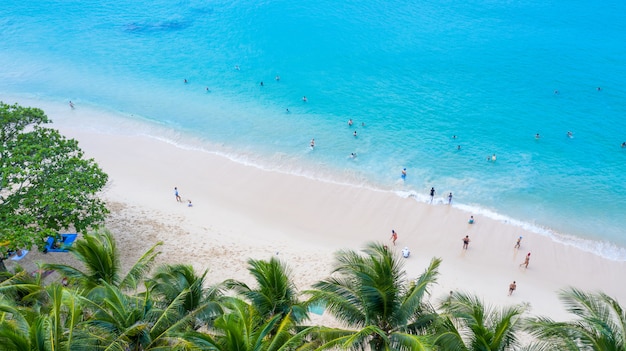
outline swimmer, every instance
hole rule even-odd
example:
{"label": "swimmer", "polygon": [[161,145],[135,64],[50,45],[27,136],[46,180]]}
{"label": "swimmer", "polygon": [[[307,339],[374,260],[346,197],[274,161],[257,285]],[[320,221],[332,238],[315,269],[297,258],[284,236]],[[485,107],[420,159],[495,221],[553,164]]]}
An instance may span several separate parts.
{"label": "swimmer", "polygon": [[234,69],[235,67],[235,70],[239,71],[240,69],[239,65],[235,65]]}
{"label": "swimmer", "polygon": [[597,91],[601,91],[601,87],[597,87]]}
{"label": "swimmer", "polygon": [[452,138],[455,139],[458,137],[455,135],[454,134]]}
{"label": "swimmer", "polygon": [[626,141],[622,143],[621,146],[622,148],[626,148]]}
{"label": "swimmer", "polygon": [[280,81],[280,76],[278,75],[276,75],[275,79],[276,81]]}
{"label": "swimmer", "polygon": [[406,178],[407,173],[406,168],[403,168],[402,173],[401,171],[401,176],[402,178]]}
{"label": "swimmer", "polygon": [[350,159],[351,158],[353,159],[357,157],[357,154],[355,153],[351,153],[350,155]]}
{"label": "swimmer", "polygon": [[264,82],[262,80],[260,83],[260,86],[264,86]]}
{"label": "swimmer", "polygon": [[353,124],[353,123],[352,119],[349,119],[348,123],[347,121],[348,125],[348,126],[352,126]]}
{"label": "swimmer", "polygon": [[535,139],[540,139],[540,135],[541,134],[537,133],[536,132]]}
{"label": "swimmer", "polygon": [[496,160],[496,154],[493,154],[491,157],[491,161],[495,162]]}
{"label": "swimmer", "polygon": [[557,91],[556,89],[554,92],[555,95],[558,95],[559,93],[558,89]]}
{"label": "swimmer", "polygon": [[211,91],[210,90],[209,87],[206,87],[206,91],[207,93]]}
{"label": "swimmer", "polygon": [[287,107],[286,109],[286,113],[290,113],[289,109]]}
{"label": "swimmer", "polygon": [[313,139],[311,139],[310,146],[312,149],[315,147],[315,140]]}
{"label": "swimmer", "polygon": [[461,150],[461,146],[459,144],[457,147],[457,150]]}
{"label": "swimmer", "polygon": [[302,102],[307,102],[308,101],[306,96],[303,96],[302,100],[304,101]]}
{"label": "swimmer", "polygon": [[75,107],[72,101],[69,101],[69,105],[71,109],[74,109]]}
{"label": "swimmer", "polygon": [[365,127],[365,122],[362,122],[361,126],[364,127]]}
{"label": "swimmer", "polygon": [[572,138],[573,137],[573,133],[570,131],[567,132],[567,137]]}
{"label": "swimmer", "polygon": [[353,136],[356,137],[357,137],[357,131],[354,131]]}
{"label": "swimmer", "polygon": [[187,84],[188,82],[188,80],[186,79],[184,79],[184,84]]}

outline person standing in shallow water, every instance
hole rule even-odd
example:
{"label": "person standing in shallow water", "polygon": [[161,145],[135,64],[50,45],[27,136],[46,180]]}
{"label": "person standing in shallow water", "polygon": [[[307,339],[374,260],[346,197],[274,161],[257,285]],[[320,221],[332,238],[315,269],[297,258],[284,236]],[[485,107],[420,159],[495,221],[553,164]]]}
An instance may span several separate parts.
{"label": "person standing in shallow water", "polygon": [[434,198],[435,192],[435,191],[434,187],[431,187],[430,194],[430,202],[432,203]]}
{"label": "person standing in shallow water", "polygon": [[448,204],[450,205],[452,201],[453,195],[451,191],[448,196],[448,201],[449,199]]}

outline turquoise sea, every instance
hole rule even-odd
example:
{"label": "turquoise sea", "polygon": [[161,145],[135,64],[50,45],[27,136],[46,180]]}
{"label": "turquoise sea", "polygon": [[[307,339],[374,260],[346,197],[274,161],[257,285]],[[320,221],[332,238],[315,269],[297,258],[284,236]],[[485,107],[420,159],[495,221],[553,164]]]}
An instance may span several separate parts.
{"label": "turquoise sea", "polygon": [[[446,195],[452,191],[454,206],[522,226],[613,259],[626,260],[626,149],[620,146],[626,139],[626,2],[622,0],[538,1],[475,0],[300,1],[185,1],[5,0],[0,8],[0,96],[23,96],[115,111],[144,127],[127,128],[124,133],[149,134],[184,147],[199,148],[264,168],[326,180],[386,190],[427,202],[429,188],[436,187],[438,204],[447,202]],[[399,175],[405,167],[408,174],[404,181]],[[308,147],[314,137],[315,149]],[[495,153],[496,162],[487,160]]]}

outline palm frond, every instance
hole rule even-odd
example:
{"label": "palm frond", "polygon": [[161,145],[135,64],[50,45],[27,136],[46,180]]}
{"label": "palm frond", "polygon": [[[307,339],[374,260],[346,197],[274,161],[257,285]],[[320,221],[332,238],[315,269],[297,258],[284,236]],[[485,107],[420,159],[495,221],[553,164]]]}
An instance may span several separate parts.
{"label": "palm frond", "polygon": [[138,284],[143,280],[152,267],[156,258],[160,253],[156,249],[163,244],[163,242],[159,242],[154,245],[139,258],[123,279],[119,283],[120,288],[125,289],[129,289],[133,290],[137,288]]}

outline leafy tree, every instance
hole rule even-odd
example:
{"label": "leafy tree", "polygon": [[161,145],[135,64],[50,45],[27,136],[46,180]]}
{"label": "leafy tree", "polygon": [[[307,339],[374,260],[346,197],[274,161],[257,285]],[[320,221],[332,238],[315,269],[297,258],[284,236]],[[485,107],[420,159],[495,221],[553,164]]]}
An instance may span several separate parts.
{"label": "leafy tree", "polygon": [[588,293],[572,288],[561,292],[560,297],[569,312],[575,315],[577,319],[570,322],[557,322],[545,317],[536,318],[528,322],[527,330],[541,341],[539,345],[544,346],[544,350],[585,351],[626,351],[626,313],[620,305],[617,300],[603,293]]}
{"label": "leafy tree", "polygon": [[127,274],[123,276],[121,271],[120,254],[112,234],[106,231],[83,235],[69,250],[86,268],[84,272],[72,266],[60,264],[44,264],[42,268],[55,270],[77,283],[89,290],[100,285],[104,282],[125,289],[136,289],[152,266],[156,257],[159,253],[156,249],[162,242],[156,244],[140,257]]}
{"label": "leafy tree", "polygon": [[0,224],[0,242],[11,248],[30,248],[34,245],[40,245],[47,236],[57,236],[59,231],[72,228],[80,232],[96,226],[103,221],[107,212],[105,205],[96,195],[106,184],[108,177],[92,159],[86,159],[76,140],[66,138],[54,129],[43,126],[51,122],[41,109],[4,104],[0,101]]}
{"label": "leafy tree", "polygon": [[442,305],[443,312],[435,344],[443,351],[499,351],[514,350],[519,346],[518,334],[522,327],[522,320],[521,315],[525,311],[525,307],[521,305],[506,307],[499,310],[488,307],[477,297],[458,292],[452,294]]}
{"label": "leafy tree", "polygon": [[369,243],[362,254],[354,251],[341,251],[336,255],[337,265],[331,277],[319,282],[314,285],[315,290],[307,291],[311,296],[310,303],[324,303],[327,311],[350,328],[345,330],[328,328],[321,331],[319,337],[327,341],[323,348],[361,349],[368,345],[373,350],[427,350],[431,345],[427,330],[438,317],[431,305],[424,300],[428,291],[428,287],[436,281],[440,259],[433,259],[423,274],[410,284],[403,269],[401,259],[382,244]]}

